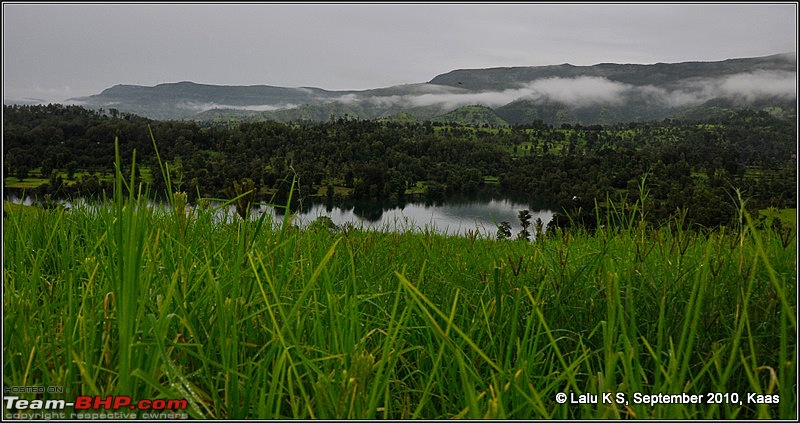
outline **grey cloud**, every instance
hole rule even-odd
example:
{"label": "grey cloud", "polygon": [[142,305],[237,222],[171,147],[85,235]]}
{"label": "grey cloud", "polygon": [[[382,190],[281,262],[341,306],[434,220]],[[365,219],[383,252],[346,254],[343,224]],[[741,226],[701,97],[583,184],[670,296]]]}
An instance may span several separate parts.
{"label": "grey cloud", "polygon": [[762,97],[772,97],[789,98],[796,97],[797,85],[797,78],[796,73],[781,71],[760,71],[756,72],[733,75],[722,80],[719,85],[719,90],[723,95],[730,96],[742,96],[748,101],[752,101]]}
{"label": "grey cloud", "polygon": [[203,103],[199,102],[185,102],[178,107],[192,111],[201,112],[216,109],[223,109],[244,110],[261,112],[266,111],[270,111],[290,109],[298,107],[298,105],[294,104],[266,105],[249,105],[245,106],[233,105],[227,105],[207,102]]}
{"label": "grey cloud", "polygon": [[[385,95],[354,93],[343,95],[331,101],[347,104],[364,104],[382,108],[399,107],[438,107],[445,111],[468,105],[479,104],[491,107],[499,107],[518,100],[526,100],[536,102],[555,102],[574,107],[587,107],[599,105],[620,105],[633,98],[640,98],[671,107],[695,106],[712,99],[722,97],[748,103],[766,97],[775,97],[787,99],[796,98],[797,88],[796,72],[773,70],[765,70],[753,72],[736,74],[714,79],[689,78],[667,87],[659,87],[651,85],[636,86],[599,77],[551,78],[537,79],[521,85],[517,88],[494,91],[475,92],[460,88],[430,84],[411,84],[391,87],[385,91]],[[184,108],[200,111],[223,108],[258,111],[270,111],[295,108],[297,104],[236,106],[207,103],[185,103]],[[394,92],[402,92],[402,94],[390,94]]]}
{"label": "grey cloud", "polygon": [[745,103],[751,103],[763,98],[772,98],[791,99],[797,97],[797,76],[796,72],[773,70],[762,70],[753,72],[741,73],[714,79],[688,79],[676,84],[677,88],[668,90],[651,86],[645,90],[650,97],[673,107],[697,105],[714,98],[726,98]]}
{"label": "grey cloud", "polygon": [[510,90],[469,93],[431,94],[425,94],[417,96],[409,96],[404,99],[407,103],[416,106],[433,106],[438,105],[444,108],[452,108],[472,104],[480,104],[492,107],[501,106],[515,100],[528,94],[528,91],[523,89],[510,89]]}
{"label": "grey cloud", "polygon": [[679,82],[669,89],[650,85],[636,86],[598,77],[554,78],[537,79],[518,88],[499,91],[469,92],[462,91],[438,92],[372,97],[364,97],[354,94],[344,96],[336,101],[349,102],[366,102],[379,106],[439,106],[445,110],[472,104],[479,104],[491,107],[498,107],[517,100],[552,101],[575,107],[584,107],[596,105],[618,105],[633,97],[641,97],[673,107],[697,105],[711,99],[721,97],[750,102],[767,97],[775,97],[787,99],[796,98],[797,92],[796,72],[763,70],[756,72],[736,74],[716,79],[689,79]]}
{"label": "grey cloud", "polygon": [[579,77],[575,78],[550,78],[533,81],[528,88],[533,91],[530,96],[535,100],[542,99],[550,100],[576,107],[580,107],[601,104],[619,104],[623,102],[626,94],[632,90],[633,86],[598,77]]}
{"label": "grey cloud", "polygon": [[386,107],[393,106],[415,107],[424,106],[438,106],[445,110],[472,104],[479,104],[491,107],[498,107],[520,99],[539,100],[551,100],[575,106],[583,106],[601,103],[611,103],[618,104],[624,100],[623,95],[630,88],[624,84],[597,77],[580,77],[578,78],[552,78],[536,80],[517,88],[498,91],[473,92],[462,89],[425,84],[425,90],[417,88],[415,93],[410,94],[366,97],[358,94],[350,94],[339,97],[336,101],[350,104],[358,102],[366,102],[373,105]]}

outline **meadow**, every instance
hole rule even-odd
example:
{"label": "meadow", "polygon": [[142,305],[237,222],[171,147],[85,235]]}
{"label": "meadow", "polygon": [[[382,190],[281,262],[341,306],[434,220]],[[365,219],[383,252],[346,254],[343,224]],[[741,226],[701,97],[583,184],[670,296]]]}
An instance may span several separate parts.
{"label": "meadow", "polygon": [[[170,194],[171,209],[148,208],[146,188],[120,167],[117,159],[114,195],[98,208],[4,207],[3,332],[4,382],[10,386],[64,386],[62,394],[20,394],[20,398],[74,400],[77,395],[126,395],[134,399],[185,399],[187,416],[207,419],[286,418],[351,419],[469,418],[546,419],[797,419],[796,229],[759,227],[741,205],[738,224],[712,231],[692,230],[678,216],[655,227],[643,217],[646,194],[618,206],[595,231],[557,229],[530,242],[443,235],[422,228],[403,232],[317,225],[298,230],[288,212],[282,220],[232,218],[220,223],[208,203],[188,208],[185,193]],[[700,402],[688,403],[684,393]]]}

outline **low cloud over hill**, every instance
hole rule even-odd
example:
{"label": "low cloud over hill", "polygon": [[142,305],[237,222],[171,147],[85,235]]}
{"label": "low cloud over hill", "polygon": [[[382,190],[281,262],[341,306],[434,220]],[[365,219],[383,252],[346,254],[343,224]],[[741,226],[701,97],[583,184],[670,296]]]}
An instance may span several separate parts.
{"label": "low cloud over hill", "polygon": [[437,76],[427,83],[409,84],[362,91],[328,91],[316,88],[290,88],[265,86],[235,87],[194,84],[190,82],[163,84],[153,87],[115,86],[97,95],[73,100],[88,107],[110,108],[158,119],[206,119],[235,118],[245,120],[323,120],[342,115],[363,119],[385,118],[400,114],[422,120],[432,119],[464,106],[480,105],[494,109],[509,124],[524,124],[536,119],[555,124],[564,122],[588,124],[661,119],[710,102],[722,100],[732,107],[756,107],[775,106],[790,112],[796,109],[797,87],[796,54],[784,54],[759,58],[735,59],[718,62],[690,62],[671,64],[634,65],[630,64],[602,64],[591,66],[556,65],[552,66],[458,70]]}

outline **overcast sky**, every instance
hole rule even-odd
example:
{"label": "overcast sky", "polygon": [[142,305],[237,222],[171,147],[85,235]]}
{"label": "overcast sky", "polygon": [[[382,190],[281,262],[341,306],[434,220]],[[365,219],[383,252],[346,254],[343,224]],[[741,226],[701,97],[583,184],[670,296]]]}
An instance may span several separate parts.
{"label": "overcast sky", "polygon": [[188,4],[126,3],[84,4],[3,2],[3,99],[32,99],[58,102],[73,97],[93,95],[116,84],[154,85],[181,81],[223,85],[270,85],[286,87],[316,87],[331,90],[358,90],[429,81],[437,75],[457,69],[563,64],[590,65],[606,62],[647,64],[660,62],[713,61],[797,51],[797,3],[585,3],[581,4],[543,3],[442,3],[353,4],[335,3],[202,3]]}

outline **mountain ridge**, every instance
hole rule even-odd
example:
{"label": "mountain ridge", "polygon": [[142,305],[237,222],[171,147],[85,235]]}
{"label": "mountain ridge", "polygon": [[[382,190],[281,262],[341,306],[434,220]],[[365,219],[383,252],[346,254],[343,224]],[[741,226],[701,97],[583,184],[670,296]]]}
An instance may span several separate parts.
{"label": "mountain ridge", "polygon": [[373,89],[333,91],[315,87],[282,87],[263,84],[245,86],[204,84],[186,81],[164,83],[150,87],[120,83],[104,90],[100,94],[67,100],[91,108],[110,108],[159,120],[182,119],[232,121],[324,121],[345,115],[360,119],[381,119],[400,114],[419,120],[447,121],[446,116],[459,116],[465,113],[451,113],[461,108],[479,105],[492,109],[494,113],[483,113],[489,120],[483,124],[498,125],[502,120],[511,125],[531,123],[531,119],[550,123],[607,124],[626,121],[656,120],[686,113],[716,99],[730,100],[731,107],[746,107],[757,103],[790,116],[797,111],[796,53],[782,53],[763,57],[729,59],[720,61],[641,64],[602,63],[588,66],[559,65],[500,67],[477,69],[458,69],[437,75],[427,82],[404,84]]}

